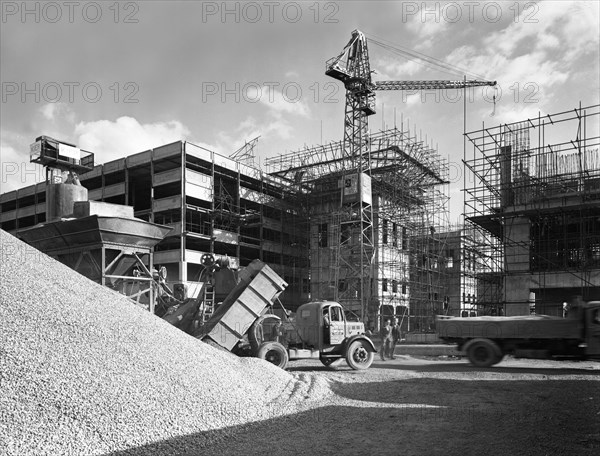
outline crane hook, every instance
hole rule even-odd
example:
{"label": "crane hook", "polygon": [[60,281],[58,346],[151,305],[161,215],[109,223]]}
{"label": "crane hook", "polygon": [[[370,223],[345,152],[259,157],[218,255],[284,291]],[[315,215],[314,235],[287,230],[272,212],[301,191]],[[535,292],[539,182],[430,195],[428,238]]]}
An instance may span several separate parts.
{"label": "crane hook", "polygon": [[497,87],[494,87],[495,93],[493,96],[493,110],[491,114],[490,113],[490,117],[494,117],[496,113],[496,95],[498,90]]}

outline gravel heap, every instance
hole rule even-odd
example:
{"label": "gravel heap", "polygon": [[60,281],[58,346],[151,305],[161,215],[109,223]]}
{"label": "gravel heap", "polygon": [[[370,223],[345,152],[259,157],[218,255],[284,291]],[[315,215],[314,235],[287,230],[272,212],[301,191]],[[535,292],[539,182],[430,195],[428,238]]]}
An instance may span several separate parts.
{"label": "gravel heap", "polygon": [[[310,407],[330,393],[327,383],[306,374],[292,375],[262,360],[238,357],[200,342],[136,306],[118,293],[96,284],[3,231],[0,233],[0,455],[93,455],[129,449],[175,437],[202,432],[203,440],[194,444],[210,446],[210,431],[296,412]],[[156,454],[168,454],[162,449],[157,445]]]}

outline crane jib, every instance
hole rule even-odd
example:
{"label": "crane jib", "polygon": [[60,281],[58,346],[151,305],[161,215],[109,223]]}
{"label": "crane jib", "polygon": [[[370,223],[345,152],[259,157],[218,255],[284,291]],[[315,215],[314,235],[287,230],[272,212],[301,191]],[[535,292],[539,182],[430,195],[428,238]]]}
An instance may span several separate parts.
{"label": "crane jib", "polygon": [[434,80],[424,80],[420,81],[389,81],[373,82],[373,90],[417,90],[440,89],[458,89],[482,86],[495,86],[497,81],[482,81],[476,80],[456,81]]}

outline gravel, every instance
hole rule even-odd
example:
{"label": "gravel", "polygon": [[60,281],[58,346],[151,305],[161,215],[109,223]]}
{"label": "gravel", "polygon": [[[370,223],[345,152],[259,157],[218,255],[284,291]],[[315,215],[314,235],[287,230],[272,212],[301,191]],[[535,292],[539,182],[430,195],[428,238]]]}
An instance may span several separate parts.
{"label": "gravel", "polygon": [[[261,360],[250,358],[240,358],[200,342],[136,306],[118,293],[96,284],[3,231],[0,233],[0,455],[90,455],[117,452],[127,454],[129,449],[144,448],[144,454],[183,454],[188,450],[201,451],[225,436],[223,429],[310,409],[332,394],[327,379],[308,373],[289,373]],[[189,448],[182,448],[173,443],[182,439]]]}
{"label": "gravel", "polygon": [[[425,360],[398,355],[395,360],[375,361],[367,371],[353,371],[343,365],[334,372],[310,361],[299,361],[292,364],[291,371],[311,371],[329,379],[336,394],[324,400],[321,407],[267,421],[249,423],[238,427],[235,433],[211,447],[210,456],[289,454],[310,456],[315,455],[463,456],[468,455],[503,456],[511,455],[534,456],[595,456],[600,454],[600,363],[596,361],[560,361],[515,359],[508,357],[497,366],[485,369],[474,368],[465,360]],[[132,456],[144,456],[143,451]]]}

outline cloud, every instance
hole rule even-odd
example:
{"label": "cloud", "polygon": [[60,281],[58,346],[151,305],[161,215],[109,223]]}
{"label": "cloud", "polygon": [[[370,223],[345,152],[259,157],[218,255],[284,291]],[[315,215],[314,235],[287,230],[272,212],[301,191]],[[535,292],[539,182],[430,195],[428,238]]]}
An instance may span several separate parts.
{"label": "cloud", "polygon": [[539,105],[525,104],[514,104],[508,105],[502,104],[498,104],[493,112],[494,114],[492,117],[489,108],[486,108],[479,111],[481,118],[491,117],[493,123],[498,124],[511,123],[518,119],[520,121],[526,119],[534,119],[538,117],[539,109]]}
{"label": "cloud", "polygon": [[155,147],[179,140],[185,140],[190,134],[189,130],[180,122],[175,120],[166,122],[159,122],[147,124],[140,124],[135,118],[123,116],[114,121],[102,120],[78,123],[75,127],[76,142],[80,148],[93,152],[97,163],[104,163],[131,154],[144,151]]}
{"label": "cloud", "polygon": [[30,163],[29,150],[29,144],[32,140],[28,141],[22,136],[10,131],[2,130],[0,138],[0,193],[4,193],[24,187],[45,181],[45,173],[42,166]]}
{"label": "cloud", "polygon": [[48,103],[42,106],[39,110],[45,120],[57,121],[62,120],[66,121],[70,123],[75,123],[75,114],[69,105],[65,103],[61,102],[56,102],[54,103]]}
{"label": "cloud", "polygon": [[587,5],[583,2],[540,2],[523,7],[522,13],[517,20],[512,21],[503,30],[491,34],[484,41],[484,46],[501,51],[507,58],[524,51],[520,49],[525,45],[535,52],[543,49],[550,51],[556,48],[560,48],[563,60],[572,61],[583,53],[591,51],[597,52],[599,11],[597,2],[591,2]]}
{"label": "cloud", "polygon": [[[95,153],[95,163],[103,163],[179,140],[186,140],[191,132],[180,122],[175,120],[171,121],[142,124],[132,117],[120,117],[114,121],[104,120],[74,123],[75,114],[67,107],[57,103],[42,106],[39,111],[42,122],[36,125],[40,132],[60,140],[72,141],[82,149]],[[33,142],[33,138],[25,138],[9,131],[3,130],[0,139],[1,174],[0,179],[1,193],[45,181],[45,176],[42,167],[29,162],[29,144]],[[197,144],[212,150],[212,146],[192,141]],[[63,123],[58,131],[54,128],[56,122]],[[65,116],[70,120],[70,124],[64,124]]]}
{"label": "cloud", "polygon": [[[536,104],[536,111],[552,100],[558,87],[568,82],[576,70],[581,72],[581,66],[587,64],[591,71],[597,71],[597,61],[598,39],[598,6],[587,8],[578,4],[559,2],[543,2],[538,4],[534,13],[525,9],[518,21],[512,21],[503,28],[488,35],[482,44],[463,46],[454,50],[446,59],[450,62],[460,62],[472,72],[486,75],[490,80],[498,80],[500,104]],[[526,115],[531,109],[527,107],[512,110],[515,115],[519,112]]]}
{"label": "cloud", "polygon": [[232,131],[221,131],[217,134],[216,145],[211,149],[216,152],[228,156],[244,145],[245,142],[260,136],[259,145],[255,153],[268,144],[273,143],[279,140],[286,140],[292,138],[294,129],[292,124],[277,113],[273,113],[265,120],[258,122],[256,118],[251,116],[245,119]]}
{"label": "cloud", "polygon": [[382,81],[408,79],[409,77],[414,75],[423,70],[423,64],[411,60],[402,62],[397,58],[391,58],[393,59],[387,58],[380,58],[376,61],[375,76],[372,80],[384,80]]}
{"label": "cloud", "polygon": [[256,120],[252,117],[248,117],[238,125],[238,127],[233,130],[233,134],[228,131],[219,131],[216,136],[216,144],[213,149],[216,152],[222,155],[228,156],[239,149],[245,142],[253,139],[258,136],[262,136],[263,134],[258,127]]}
{"label": "cloud", "polygon": [[[211,148],[217,153],[228,156],[244,145],[245,141],[249,141],[260,135],[259,149],[263,150],[266,147],[275,147],[276,142],[293,138],[294,124],[290,117],[310,118],[310,110],[303,98],[311,95],[307,93],[302,93],[300,85],[292,82],[284,86],[275,88],[271,86],[255,87],[247,88],[246,97],[250,100],[254,100],[258,104],[266,106],[266,110],[259,110],[259,116],[248,116],[234,129],[219,131],[216,135],[215,145]],[[254,154],[259,155],[258,148]]]}
{"label": "cloud", "polygon": [[303,117],[309,117],[310,113],[309,107],[303,100],[304,97],[309,97],[311,93],[303,93],[300,83],[290,82],[282,86],[281,90],[267,86],[262,87],[260,94],[254,87],[253,92],[248,94],[250,99],[258,99],[259,102],[267,107],[270,114],[277,116],[284,113],[297,115]]}
{"label": "cloud", "polygon": [[40,111],[45,119],[49,120],[53,120],[55,115],[56,108],[56,104],[52,103],[48,103],[40,108]]}
{"label": "cloud", "polygon": [[440,3],[436,2],[432,5],[427,5],[423,1],[418,13],[413,15],[407,15],[405,28],[415,34],[419,36],[419,43],[416,47],[421,50],[431,48],[439,36],[446,33],[450,24],[445,18],[445,7],[440,8]]}

